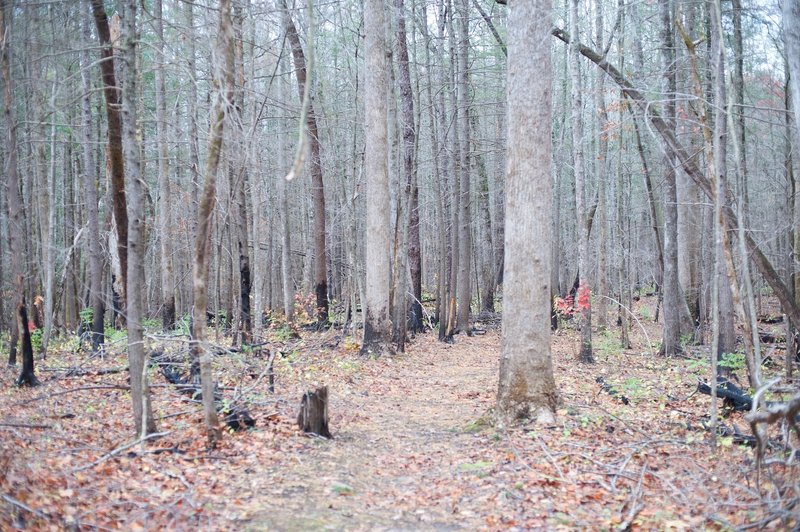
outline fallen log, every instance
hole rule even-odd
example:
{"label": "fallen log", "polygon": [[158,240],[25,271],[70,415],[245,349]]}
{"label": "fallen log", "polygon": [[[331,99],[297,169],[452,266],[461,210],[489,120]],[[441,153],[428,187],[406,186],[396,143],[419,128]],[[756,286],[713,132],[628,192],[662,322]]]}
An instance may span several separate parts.
{"label": "fallen log", "polygon": [[[739,387],[724,377],[718,377],[717,382],[716,393],[718,397],[723,398],[725,405],[738,411],[750,410],[752,406],[752,399]],[[706,395],[711,395],[712,389],[707,383],[699,382],[697,387],[697,391]]]}

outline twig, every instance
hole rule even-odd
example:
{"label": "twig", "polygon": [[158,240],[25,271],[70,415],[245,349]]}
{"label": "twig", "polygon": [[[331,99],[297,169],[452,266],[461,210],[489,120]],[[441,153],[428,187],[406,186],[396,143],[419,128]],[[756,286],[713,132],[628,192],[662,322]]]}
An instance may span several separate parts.
{"label": "twig", "polygon": [[130,390],[130,386],[118,385],[96,385],[70,389],[59,392],[44,394],[38,396],[14,403],[10,406],[20,406],[37,401],[58,396],[81,391],[86,391],[104,389]]}
{"label": "twig", "polygon": [[625,531],[630,528],[634,520],[639,513],[644,508],[644,504],[638,502],[641,491],[641,487],[644,475],[647,469],[646,463],[642,468],[640,476],[636,487],[632,493],[633,499],[629,508],[629,510],[625,520],[618,526],[618,531]]}
{"label": "twig", "polygon": [[150,439],[167,435],[173,431],[167,431],[165,432],[155,433],[144,436],[121,446],[102,456],[96,460],[88,464],[72,470],[72,473],[83,471],[91,468],[117,455],[130,448]]}
{"label": "twig", "polygon": [[35,515],[41,518],[47,519],[48,515],[41,511],[34,509],[6,494],[3,494],[2,497],[5,501],[19,508]]}
{"label": "twig", "polygon": [[46,429],[51,428],[51,425],[35,424],[31,424],[11,422],[0,422],[0,427],[28,428],[33,429]]}

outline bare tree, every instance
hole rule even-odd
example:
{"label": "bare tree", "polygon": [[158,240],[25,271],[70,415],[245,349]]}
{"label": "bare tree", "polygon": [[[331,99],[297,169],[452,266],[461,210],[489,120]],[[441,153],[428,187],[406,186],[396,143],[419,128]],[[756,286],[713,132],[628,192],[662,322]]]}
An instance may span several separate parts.
{"label": "bare tree", "polygon": [[158,203],[159,211],[158,222],[161,247],[161,278],[162,310],[162,326],[165,331],[173,329],[175,325],[175,292],[173,250],[174,244],[172,236],[172,206],[167,138],[166,91],[165,87],[164,56],[164,26],[162,4],[162,0],[155,0],[153,10],[156,38],[157,61],[155,71],[156,121],[158,152]]}
{"label": "bare tree", "polygon": [[127,318],[129,367],[136,433],[143,436],[157,431],[152,411],[145,364],[143,327],[142,323],[146,310],[144,305],[145,277],[145,234],[146,228],[144,204],[144,190],[139,159],[141,151],[136,135],[137,126],[136,51],[138,39],[136,27],[137,0],[127,0],[122,6],[121,29],[122,49],[121,53],[123,89],[122,94],[122,135],[125,165],[128,177],[127,190],[128,209],[127,218],[130,222],[127,245],[128,256],[127,295]]}
{"label": "bare tree", "polygon": [[231,0],[220,0],[220,18],[216,49],[216,60],[214,78],[214,101],[211,114],[208,149],[204,174],[204,183],[198,213],[195,259],[193,267],[193,281],[194,309],[193,313],[194,335],[192,346],[192,354],[199,361],[202,395],[209,447],[214,449],[221,436],[214,398],[214,388],[211,364],[211,354],[206,342],[206,314],[208,302],[208,283],[213,214],[215,206],[216,190],[216,179],[223,142],[223,131],[226,114],[233,101],[234,67],[233,32],[231,10]]}
{"label": "bare tree", "polygon": [[128,221],[125,182],[125,171],[123,155],[120,96],[116,78],[113,46],[108,19],[103,0],[91,0],[93,14],[101,46],[101,59],[100,66],[104,88],[108,129],[108,164],[110,168],[110,189],[116,233],[116,243],[120,274],[119,279],[115,279],[115,287],[121,303],[124,305],[128,264]]}
{"label": "bare tree", "polygon": [[[103,258],[100,238],[98,206],[97,178],[92,147],[92,120],[91,101],[90,58],[88,49],[81,50],[81,73],[83,93],[81,100],[81,119],[83,128],[82,157],[84,180],[84,191],[88,228],[90,289],[90,302],[92,310],[91,339],[93,351],[97,351],[104,340],[104,321],[105,303],[103,293]],[[81,17],[84,40],[87,44],[91,37],[90,26],[86,17]]]}
{"label": "bare tree", "polygon": [[385,6],[383,0],[366,0],[364,10],[364,24],[366,55],[364,100],[365,104],[365,135],[366,213],[366,238],[365,247],[366,279],[364,309],[364,337],[361,354],[380,355],[391,352],[391,328],[389,298],[390,286],[390,228],[389,181],[388,176],[387,87],[386,32]]}
{"label": "bare tree", "polygon": [[593,363],[592,344],[590,290],[589,280],[588,243],[589,231],[586,204],[586,194],[583,140],[583,126],[582,79],[580,69],[580,55],[578,45],[578,0],[570,0],[570,26],[573,36],[570,46],[569,68],[572,85],[572,128],[573,162],[575,181],[575,189],[578,242],[578,268],[579,284],[576,302],[579,307],[579,325],[581,333],[581,345],[579,353],[579,361],[586,363]]}
{"label": "bare tree", "polygon": [[[317,310],[317,325],[324,328],[328,323],[329,304],[328,295],[327,270],[326,231],[325,198],[321,158],[321,146],[316,116],[313,101],[309,100],[305,120],[310,156],[310,169],[312,184],[312,193],[314,228],[313,238],[314,260],[313,279]],[[287,38],[290,44],[295,68],[295,73],[301,102],[304,98],[305,88],[309,82],[306,61],[306,57],[295,25],[287,8],[285,0],[282,0],[284,23]],[[313,47],[313,42],[308,44]]]}
{"label": "bare tree", "polygon": [[11,341],[8,364],[16,365],[18,342],[24,339],[23,332],[27,332],[27,319],[23,325],[17,324],[21,313],[27,316],[25,303],[24,278],[22,259],[22,243],[25,231],[22,216],[22,205],[19,192],[20,186],[17,151],[17,125],[14,115],[14,104],[13,79],[11,75],[10,58],[10,48],[12,41],[9,29],[10,23],[6,10],[6,1],[1,1],[0,6],[0,72],[3,82],[4,111],[5,127],[7,133],[6,190],[7,205],[9,210],[8,227],[8,245],[11,261],[11,271],[16,301],[13,306],[15,315],[11,322]]}
{"label": "bare tree", "polygon": [[[416,153],[417,131],[414,116],[414,105],[406,33],[405,10],[404,0],[395,0],[397,42],[398,78],[400,93],[403,148],[403,171],[405,179],[405,192],[408,202],[408,218],[405,224],[408,232],[407,241],[408,260],[411,277],[411,287],[410,322],[413,333],[422,330],[423,325],[421,300],[422,296],[422,275],[420,233],[419,194],[417,183]],[[405,304],[406,298],[400,297],[401,301]]]}
{"label": "bare tree", "polygon": [[500,422],[507,423],[526,418],[546,423],[554,421],[557,397],[552,367],[550,340],[550,245],[536,245],[549,242],[551,234],[551,169],[552,77],[550,53],[547,36],[550,30],[552,4],[550,0],[513,0],[508,19],[508,71],[507,86],[508,108],[508,139],[506,177],[504,302],[503,331],[497,409]]}

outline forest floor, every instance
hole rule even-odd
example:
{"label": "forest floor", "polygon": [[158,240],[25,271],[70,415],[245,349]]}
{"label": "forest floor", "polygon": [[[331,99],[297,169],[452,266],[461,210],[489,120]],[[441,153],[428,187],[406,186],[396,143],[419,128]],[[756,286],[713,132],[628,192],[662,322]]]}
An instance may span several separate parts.
{"label": "forest floor", "polygon": [[[359,357],[357,341],[339,331],[301,332],[301,338],[290,338],[285,329],[273,330],[270,347],[275,357],[275,393],[269,392],[265,376],[267,354],[229,353],[215,357],[215,370],[225,402],[240,396],[257,422],[253,430],[226,433],[218,449],[207,452],[200,408],[152,369],[153,403],[161,437],[135,444],[126,371],[126,358],[119,348],[95,359],[69,345],[38,362],[39,388],[14,388],[15,370],[0,370],[0,529],[251,530],[305,530],[596,529],[671,530],[771,528],[798,528],[798,467],[764,466],[757,486],[753,449],[721,437],[714,448],[704,427],[711,398],[695,393],[698,380],[708,375],[707,350],[693,346],[685,357],[664,358],[654,355],[661,333],[651,319],[654,301],[641,301],[631,349],[619,349],[618,328],[594,333],[595,365],[577,364],[578,333],[563,327],[553,337],[554,371],[562,402],[554,425],[499,430],[487,422],[496,396],[501,333],[496,325],[476,324],[487,332],[473,337],[457,336],[454,345],[439,343],[432,332],[416,337],[401,356],[372,359]],[[305,436],[294,425],[302,392],[322,383],[330,388],[331,440]],[[181,342],[151,339],[152,347],[181,353]],[[740,413],[733,413],[722,422],[750,433]],[[601,387],[599,376],[617,392]]]}

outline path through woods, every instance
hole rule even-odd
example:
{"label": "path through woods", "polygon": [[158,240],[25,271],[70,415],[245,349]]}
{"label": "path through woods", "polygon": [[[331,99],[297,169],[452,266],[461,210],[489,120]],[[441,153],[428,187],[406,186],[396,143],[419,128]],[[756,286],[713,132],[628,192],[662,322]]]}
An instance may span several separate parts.
{"label": "path through woods", "polygon": [[466,430],[471,422],[481,417],[493,403],[496,391],[498,337],[496,333],[484,337],[460,338],[455,346],[424,340],[400,359],[375,360],[366,365],[364,375],[355,375],[346,382],[332,384],[332,408],[335,439],[329,442],[311,442],[308,452],[287,469],[285,464],[276,465],[272,472],[283,480],[280,485],[271,485],[270,475],[254,474],[257,497],[252,500],[251,524],[275,529],[366,528],[381,527],[407,529],[420,527],[446,529],[459,526],[475,529],[484,524],[482,517],[495,491],[477,487],[465,490],[481,473],[479,450],[486,437]]}
{"label": "path through woods", "polygon": [[[501,331],[488,325],[486,335],[456,338],[455,345],[440,344],[432,333],[416,337],[402,357],[371,359],[358,356],[359,343],[335,330],[322,333],[301,332],[302,339],[291,339],[272,330],[277,373],[275,394],[269,392],[263,376],[267,358],[253,353],[232,353],[215,356],[215,371],[223,396],[229,399],[242,390],[257,426],[251,431],[226,434],[218,450],[207,452],[200,407],[151,370],[158,429],[166,434],[143,445],[133,445],[125,374],[126,355],[113,350],[102,359],[65,348],[41,363],[42,386],[33,390],[12,388],[14,371],[0,372],[0,528],[67,528],[247,530],[392,530],[614,528],[664,529],[733,528],[753,523],[791,528],[799,523],[790,510],[794,470],[771,466],[762,474],[761,496],[756,488],[752,450],[723,437],[713,451],[704,426],[710,398],[694,393],[699,378],[708,374],[707,348],[693,345],[687,358],[654,357],[660,332],[652,320],[654,297],[638,303],[636,316],[647,331],[635,326],[632,350],[619,350],[617,329],[595,332],[595,365],[576,364],[580,336],[570,327],[553,336],[554,370],[562,400],[554,426],[503,431],[480,422],[495,401]],[[299,434],[295,425],[301,392],[323,384],[330,387],[331,441]],[[740,413],[735,413],[723,423],[749,434]],[[179,357],[178,342],[165,344]]]}

